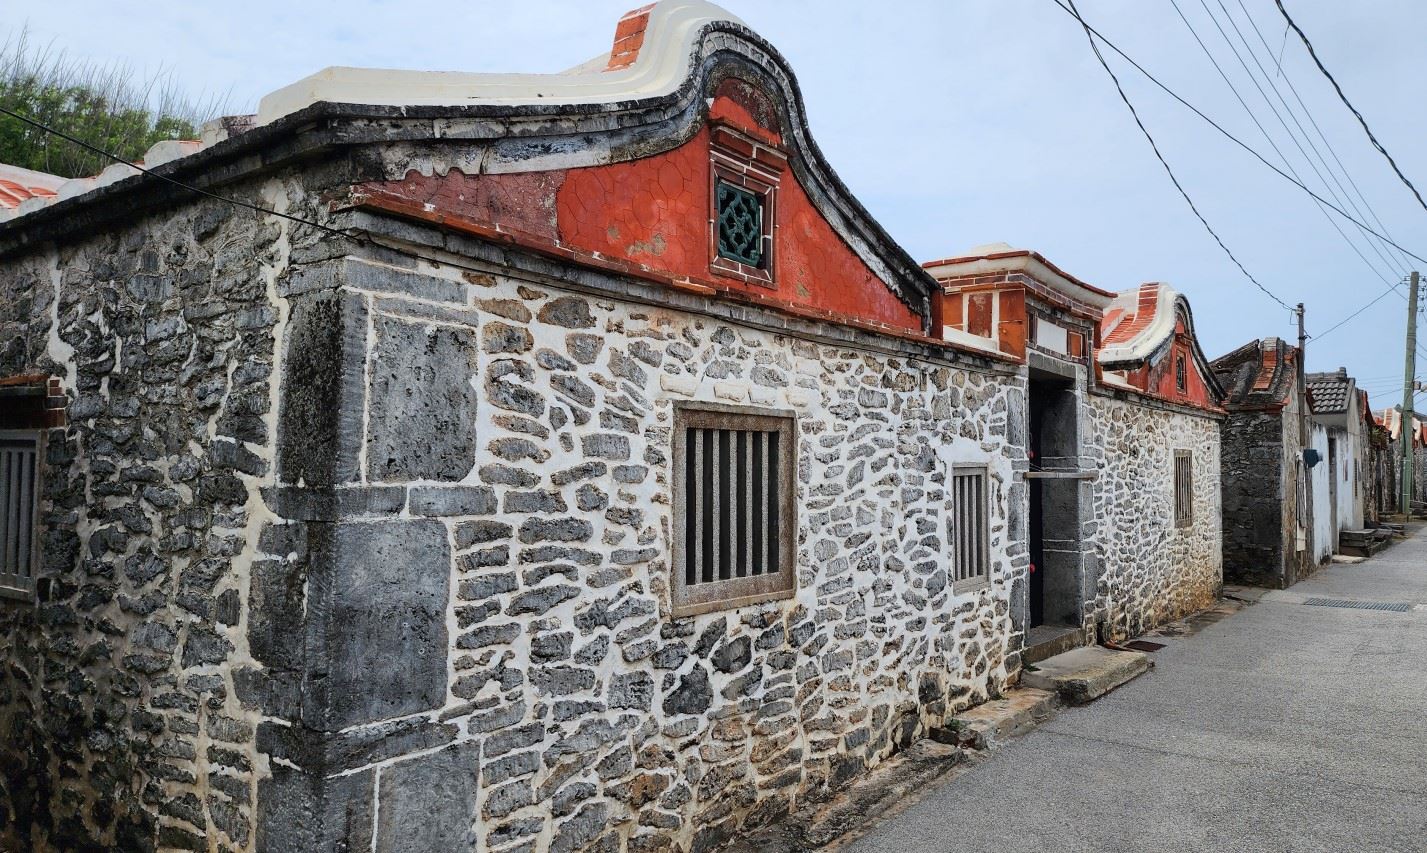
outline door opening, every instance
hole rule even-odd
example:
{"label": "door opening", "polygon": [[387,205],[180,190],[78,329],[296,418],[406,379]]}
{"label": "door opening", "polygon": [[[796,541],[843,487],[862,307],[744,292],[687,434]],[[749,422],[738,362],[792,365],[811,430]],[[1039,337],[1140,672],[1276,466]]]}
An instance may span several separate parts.
{"label": "door opening", "polygon": [[1073,475],[1079,470],[1078,401],[1072,381],[1032,377],[1029,389],[1029,445],[1030,459],[1028,531],[1032,568],[1028,582],[1028,630],[1043,626],[1079,628],[1082,606],[1082,570],[1080,516],[1081,479]]}

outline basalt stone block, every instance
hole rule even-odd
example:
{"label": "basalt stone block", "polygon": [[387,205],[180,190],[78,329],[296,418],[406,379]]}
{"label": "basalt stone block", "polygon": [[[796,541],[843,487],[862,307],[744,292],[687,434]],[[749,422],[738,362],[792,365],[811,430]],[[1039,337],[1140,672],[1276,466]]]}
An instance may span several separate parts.
{"label": "basalt stone block", "polygon": [[372,357],[367,459],[369,477],[389,481],[426,480],[453,481],[462,479],[474,465],[477,442],[475,424],[478,393],[471,381],[477,370],[477,343],[475,330],[379,316],[375,320],[376,342]]}
{"label": "basalt stone block", "polygon": [[497,503],[494,491],[488,487],[455,486],[451,487],[413,487],[410,491],[409,508],[412,515],[431,516],[454,516],[489,515],[496,511]]}
{"label": "basalt stone block", "polygon": [[336,524],[326,531],[309,530],[309,540],[327,538],[315,543],[309,571],[306,615],[309,647],[325,648],[319,660],[308,659],[308,689],[313,700],[305,711],[314,728],[341,728],[437,708],[445,701],[447,632],[445,615],[450,568],[446,529],[439,521],[423,520]]}
{"label": "basalt stone block", "polygon": [[375,839],[377,853],[428,853],[432,851],[475,850],[476,803],[479,786],[480,757],[478,743],[469,742],[393,765],[381,771]]}
{"label": "basalt stone block", "polygon": [[278,469],[281,482],[321,486],[352,481],[358,477],[365,390],[363,383],[367,319],[364,301],[358,296],[322,290],[293,300],[278,417]]}
{"label": "basalt stone block", "polygon": [[278,853],[282,851],[370,850],[373,827],[372,770],[325,779],[322,773],[274,763],[271,777],[258,781],[256,850],[262,853]]}

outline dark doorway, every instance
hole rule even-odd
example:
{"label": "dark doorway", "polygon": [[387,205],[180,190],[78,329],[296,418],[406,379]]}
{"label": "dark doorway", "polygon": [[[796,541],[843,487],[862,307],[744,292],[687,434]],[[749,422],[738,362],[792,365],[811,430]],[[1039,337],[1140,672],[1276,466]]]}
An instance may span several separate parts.
{"label": "dark doorway", "polygon": [[1032,568],[1028,581],[1028,629],[1044,626],[1079,628],[1082,604],[1081,585],[1082,573],[1080,523],[1080,498],[1078,422],[1078,401],[1072,381],[1059,378],[1038,378],[1033,374],[1029,390],[1029,447],[1030,457],[1029,492],[1029,546]]}

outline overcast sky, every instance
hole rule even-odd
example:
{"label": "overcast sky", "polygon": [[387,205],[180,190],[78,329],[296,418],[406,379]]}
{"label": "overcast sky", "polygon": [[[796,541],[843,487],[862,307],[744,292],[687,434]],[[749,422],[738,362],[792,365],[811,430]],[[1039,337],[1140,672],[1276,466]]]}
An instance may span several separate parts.
{"label": "overcast sky", "polygon": [[[1294,336],[1290,315],[1253,287],[1209,237],[1174,189],[1093,56],[1078,25],[1050,0],[980,0],[874,3],[728,0],[723,4],[784,52],[800,80],[815,137],[847,185],[913,256],[927,261],[995,240],[1037,250],[1076,277],[1115,291],[1153,280],[1167,281],[1189,296],[1203,346],[1211,359],[1259,335]],[[227,94],[230,112],[251,112],[262,95],[328,65],[471,71],[559,71],[608,50],[615,21],[635,0],[534,0],[493,2],[245,0],[239,3],[4,0],[10,10],[0,28],[28,26],[31,39],[82,56],[154,70],[160,57],[195,95]],[[1395,251],[1369,246],[1353,225],[1340,222],[1372,264],[1362,261],[1307,196],[1238,149],[1112,56],[1111,61],[1169,162],[1210,223],[1253,275],[1287,303],[1306,302],[1309,332],[1324,331],[1386,290],[1409,266]],[[1267,0],[1175,0],[1304,182],[1331,198],[1216,29],[1215,19],[1256,71],[1229,21],[1230,15],[1295,110],[1291,81],[1358,188],[1337,177],[1357,207],[1379,218],[1398,243],[1427,258],[1427,217],[1344,109]],[[1427,4],[1405,0],[1284,0],[1327,64],[1408,176],[1427,192],[1422,34],[1427,28]],[[1167,0],[1078,0],[1086,19],[1180,94],[1276,163],[1278,158]],[[1406,301],[1390,294],[1357,318],[1308,348],[1311,371],[1346,366],[1382,407],[1400,398]],[[1298,118],[1335,171],[1338,165],[1301,112]],[[1266,50],[1244,15],[1248,10],[1272,49]]]}

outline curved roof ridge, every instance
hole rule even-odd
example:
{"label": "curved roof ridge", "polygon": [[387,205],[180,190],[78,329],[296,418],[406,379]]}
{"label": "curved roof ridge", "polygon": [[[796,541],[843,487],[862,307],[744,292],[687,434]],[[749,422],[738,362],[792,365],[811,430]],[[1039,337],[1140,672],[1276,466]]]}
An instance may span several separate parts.
{"label": "curved roof ridge", "polygon": [[696,47],[707,24],[728,23],[745,26],[743,21],[715,4],[699,0],[665,0],[625,14],[620,20],[611,52],[563,72],[553,74],[448,72],[356,68],[333,65],[262,97],[255,122],[262,125],[319,102],[390,106],[445,106],[542,104],[551,106],[614,103],[672,93],[680,86],[697,60]]}

